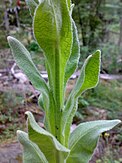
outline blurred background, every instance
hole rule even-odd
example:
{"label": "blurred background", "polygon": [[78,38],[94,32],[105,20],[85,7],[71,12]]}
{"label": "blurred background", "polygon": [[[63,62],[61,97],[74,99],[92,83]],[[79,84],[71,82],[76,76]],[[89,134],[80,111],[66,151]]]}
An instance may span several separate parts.
{"label": "blurred background", "polygon": [[[80,53],[80,59],[78,69],[74,76],[75,78],[70,80],[67,86],[67,94],[69,93],[74,83],[80,69],[81,68],[86,57],[99,48],[102,52],[102,61],[100,81],[97,87],[84,93],[79,99],[79,103],[78,110],[74,118],[73,127],[81,122],[99,119],[122,119],[122,0],[71,0],[74,4],[73,17],[76,23],[78,30],[81,50]],[[39,92],[34,89],[26,77],[16,65],[9,48],[6,38],[9,35],[13,36],[20,40],[26,47],[29,50],[34,62],[38,67],[46,81],[47,77],[45,70],[44,59],[42,51],[37,44],[34,39],[32,31],[32,20],[27,6],[24,0],[1,0],[0,3],[0,158],[1,163],[21,163],[21,150],[20,146],[17,142],[16,133],[16,129],[21,129],[26,130],[26,118],[24,114],[25,110],[30,110],[34,115],[38,123],[42,126],[43,114],[42,110],[38,108],[37,101],[39,94]],[[122,124],[111,131],[100,136],[100,142],[90,163],[122,163]]]}

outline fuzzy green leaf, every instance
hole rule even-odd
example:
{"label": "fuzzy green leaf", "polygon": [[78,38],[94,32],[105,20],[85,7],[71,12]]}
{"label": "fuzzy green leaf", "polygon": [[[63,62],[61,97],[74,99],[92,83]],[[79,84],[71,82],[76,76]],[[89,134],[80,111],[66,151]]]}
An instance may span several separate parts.
{"label": "fuzzy green leaf", "polygon": [[[70,127],[73,117],[74,116],[77,109],[73,106],[75,105],[75,101],[77,101],[77,99],[81,93],[82,93],[88,89],[95,87],[97,84],[99,79],[100,65],[100,51],[96,51],[94,54],[89,56],[86,60],[83,66],[79,77],[67,101],[65,108],[63,112],[62,119],[62,135],[65,142],[64,144],[67,146],[67,144],[70,132]],[[76,109],[74,111],[74,107]]]}
{"label": "fuzzy green leaf", "polygon": [[67,0],[67,2],[69,10],[70,10],[71,4],[71,0]]}
{"label": "fuzzy green leaf", "polygon": [[94,150],[96,147],[100,134],[111,129],[122,121],[118,120],[102,120],[100,121],[93,121],[80,124],[71,134],[69,142],[69,147],[71,150],[70,154],[67,160],[67,163],[75,163],[73,162],[80,163],[88,163],[88,162],[91,158],[93,154]]}
{"label": "fuzzy green leaf", "polygon": [[67,0],[60,1],[58,0],[44,0],[36,9],[34,17],[34,34],[37,41],[44,53],[46,61],[49,83],[52,99],[49,107],[50,107],[48,115],[51,117],[48,118],[51,125],[52,121],[52,117],[54,122],[53,124],[55,124],[50,126],[54,128],[55,128],[55,132],[52,128],[51,131],[53,130],[58,140],[60,139],[60,133],[58,129],[60,128],[61,111],[63,107],[64,99],[64,89],[65,71],[66,65],[71,53],[72,43],[72,22],[68,7]]}
{"label": "fuzzy green leaf", "polygon": [[97,51],[92,55],[89,56],[86,60],[83,66],[79,77],[73,90],[72,91],[73,95],[74,93],[76,98],[77,97],[82,93],[88,89],[93,88],[98,84],[99,78],[100,69],[101,59],[101,53],[99,50]]}
{"label": "fuzzy green leaf", "polygon": [[18,139],[23,146],[23,151],[24,149],[23,154],[23,163],[31,163],[29,162],[38,163],[48,163],[48,162],[44,155],[40,150],[38,146],[36,144],[29,140],[28,135],[28,134],[22,131],[18,130],[17,133]]}
{"label": "fuzzy green leaf", "polygon": [[9,44],[11,48],[14,58],[17,64],[23,71],[27,76],[32,83],[35,88],[43,93],[48,97],[48,87],[45,81],[44,80],[41,76],[39,72],[33,62],[31,58],[30,54],[27,50],[18,40],[14,38],[9,36],[8,39]]}
{"label": "fuzzy green leaf", "polygon": [[66,64],[70,56],[72,44],[72,27],[71,18],[68,9],[67,1],[66,0],[62,1],[54,0],[45,0],[37,7],[34,18],[34,31],[35,37],[40,46],[43,50],[45,55],[48,67],[49,72],[48,70],[49,83],[54,95],[55,100],[58,110],[60,110],[63,105],[64,87],[64,80],[65,70]]}
{"label": "fuzzy green leaf", "polygon": [[70,151],[65,147],[59,143],[55,137],[53,135],[46,131],[37,124],[33,116],[30,112],[26,112],[26,113],[28,116],[28,126],[29,136],[30,140],[37,144],[40,149],[44,154],[47,159],[50,163],[56,163],[61,160],[62,160],[63,163],[67,157],[68,156]]}
{"label": "fuzzy green leaf", "polygon": [[71,93],[69,97],[70,100],[70,98],[73,99],[71,98],[77,99],[81,94],[82,93],[88,89],[93,88],[98,84],[99,78],[100,69],[101,59],[101,53],[98,49],[94,54],[89,56],[86,60],[81,70],[80,75]]}
{"label": "fuzzy green leaf", "polygon": [[78,39],[78,35],[76,26],[74,21],[72,19],[73,29],[73,41],[71,54],[69,59],[67,63],[66,69],[65,72],[66,70],[65,75],[65,82],[64,83],[68,82],[67,81],[74,72],[76,69],[78,64],[80,53],[80,47]]}

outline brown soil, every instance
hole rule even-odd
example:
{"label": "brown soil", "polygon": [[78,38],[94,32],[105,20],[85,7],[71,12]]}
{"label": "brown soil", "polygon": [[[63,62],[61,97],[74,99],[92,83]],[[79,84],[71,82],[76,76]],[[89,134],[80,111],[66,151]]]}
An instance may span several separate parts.
{"label": "brown soil", "polygon": [[0,148],[0,163],[22,163],[22,149],[21,145],[17,142],[13,142],[5,145],[1,145]]}

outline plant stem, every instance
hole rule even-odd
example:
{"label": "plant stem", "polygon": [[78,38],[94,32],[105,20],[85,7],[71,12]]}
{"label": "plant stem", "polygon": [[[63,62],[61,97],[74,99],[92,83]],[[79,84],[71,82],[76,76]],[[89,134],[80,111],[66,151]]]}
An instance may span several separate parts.
{"label": "plant stem", "polygon": [[56,153],[56,163],[66,163],[60,154],[61,153]]}

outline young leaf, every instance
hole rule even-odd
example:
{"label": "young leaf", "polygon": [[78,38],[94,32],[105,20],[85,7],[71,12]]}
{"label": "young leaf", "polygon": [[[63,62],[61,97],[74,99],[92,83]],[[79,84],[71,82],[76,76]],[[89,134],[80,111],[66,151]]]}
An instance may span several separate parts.
{"label": "young leaf", "polygon": [[73,74],[77,67],[79,59],[80,53],[80,47],[78,39],[78,35],[76,26],[74,21],[72,19],[73,29],[73,41],[71,54],[69,59],[67,63],[66,69],[65,72],[66,70],[65,75],[65,83],[64,81],[65,85],[67,81],[72,74]]}
{"label": "young leaf", "polygon": [[31,58],[30,54],[27,50],[18,40],[14,38],[9,36],[8,39],[9,44],[11,48],[14,58],[17,64],[23,71],[27,76],[32,83],[35,88],[43,93],[48,97],[48,94],[49,90],[47,85],[43,78],[41,76],[39,72],[33,62]]}
{"label": "young leaf", "polygon": [[55,163],[59,162],[60,163],[61,161],[64,162],[69,154],[70,150],[65,147],[59,143],[55,137],[53,135],[46,131],[37,124],[33,116],[30,112],[26,112],[26,113],[28,116],[28,126],[29,136],[30,140],[37,144],[40,149],[44,154],[47,159],[50,163]]}
{"label": "young leaf", "polygon": [[30,163],[30,161],[34,163],[48,163],[48,162],[44,155],[40,150],[38,146],[36,144],[29,140],[28,135],[28,134],[22,131],[18,130],[17,133],[18,139],[23,146],[24,151],[23,152],[23,163]]}
{"label": "young leaf", "polygon": [[111,129],[122,121],[118,120],[100,120],[98,121],[93,121],[80,124],[71,134],[69,141],[69,147],[71,151],[69,156],[67,160],[67,163],[75,163],[73,162],[80,163],[88,163],[88,162],[91,158],[98,141],[99,137],[101,133],[107,131]]}

